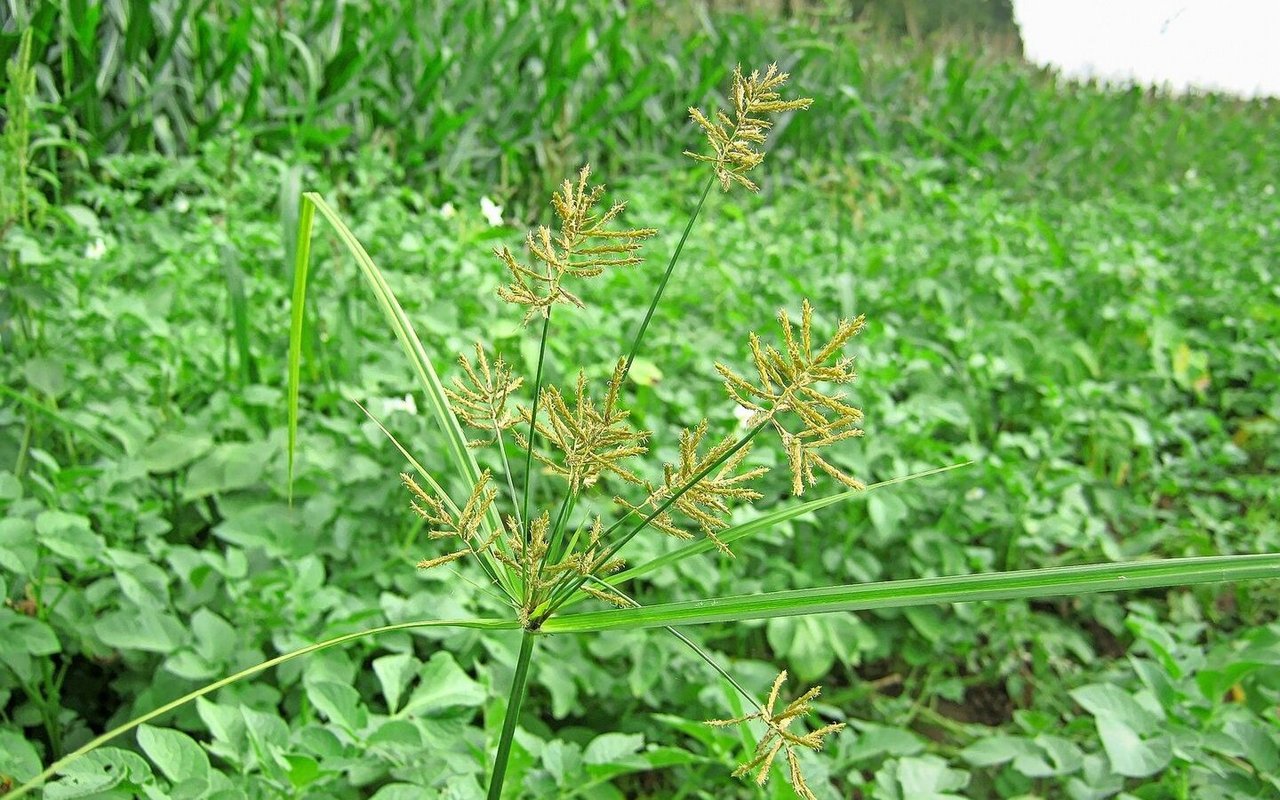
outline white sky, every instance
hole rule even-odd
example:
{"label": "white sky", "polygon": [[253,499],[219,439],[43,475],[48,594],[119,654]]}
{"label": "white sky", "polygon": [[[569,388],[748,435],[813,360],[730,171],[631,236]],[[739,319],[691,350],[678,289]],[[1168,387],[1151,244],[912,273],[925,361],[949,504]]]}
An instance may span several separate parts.
{"label": "white sky", "polygon": [[1058,68],[1064,76],[1105,78],[1168,86],[1176,90],[1191,88],[1224,90],[1244,95],[1280,96],[1280,0],[1013,0],[1028,60]]}

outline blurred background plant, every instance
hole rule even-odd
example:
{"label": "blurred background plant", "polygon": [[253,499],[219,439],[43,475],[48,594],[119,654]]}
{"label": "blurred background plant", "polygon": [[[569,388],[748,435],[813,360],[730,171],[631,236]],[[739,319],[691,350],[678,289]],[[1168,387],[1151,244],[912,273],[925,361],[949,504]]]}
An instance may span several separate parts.
{"label": "blurred background plant", "polygon": [[[413,573],[425,530],[405,524],[392,474],[400,459],[347,400],[356,397],[422,453],[439,440],[417,409],[412,382],[337,247],[316,247],[314,326],[304,342],[304,419],[293,510],[286,503],[283,339],[299,192],[319,185],[370,248],[433,353],[452,354],[483,338],[527,372],[536,358],[498,308],[489,250],[548,217],[549,186],[584,161],[625,181],[630,217],[664,231],[648,248],[668,252],[696,194],[670,167],[700,137],[685,108],[715,105],[733,67],[778,59],[796,93],[824,101],[773,130],[772,153],[790,164],[767,178],[763,198],[710,196],[718,235],[687,244],[688,275],[672,279],[650,358],[635,361],[627,389],[635,420],[664,442],[724,400],[704,367],[796,295],[823,296],[835,315],[868,315],[859,353],[868,435],[835,463],[868,482],[969,458],[971,470],[791,521],[715,571],[694,560],[632,584],[636,599],[671,598],[1130,558],[1280,550],[1279,427],[1280,110],[1274,101],[1065,82],[1022,62],[1007,26],[935,21],[926,4],[736,4],[441,2],[0,2],[0,55],[6,60],[0,363],[0,778],[23,780],[99,731],[234,669],[315,640],[383,622],[484,611],[449,579]],[[805,770],[818,797],[1240,797],[1276,792],[1278,588],[1270,582],[1046,602],[985,603],[696,628],[690,634],[752,686],[767,686],[783,664],[799,683],[824,685],[821,712],[844,712],[849,724]],[[395,634],[231,688],[137,736],[137,748],[102,751],[77,777],[120,792],[371,795],[469,797],[479,792],[516,658],[516,638],[430,631]],[[676,642],[608,633],[548,639],[547,667],[535,670],[507,782],[532,797],[762,796],[723,777],[753,744],[701,725],[734,702]],[[636,328],[652,285],[623,272],[602,281],[547,358],[552,376],[584,362],[593,381],[607,377],[617,353],[597,336],[605,326]],[[12,214],[21,180],[9,165],[24,148],[28,216]],[[761,514],[790,494],[782,478],[762,486]],[[22,39],[30,30],[32,90],[22,92]],[[779,466],[786,454],[762,445],[752,458]],[[790,796],[775,780],[763,796]]]}

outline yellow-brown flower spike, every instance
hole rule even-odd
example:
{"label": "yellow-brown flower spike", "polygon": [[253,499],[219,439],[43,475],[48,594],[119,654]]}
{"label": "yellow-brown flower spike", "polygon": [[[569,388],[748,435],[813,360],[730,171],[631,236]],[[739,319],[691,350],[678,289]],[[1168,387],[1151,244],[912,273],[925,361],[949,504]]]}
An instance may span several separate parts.
{"label": "yellow-brown flower spike", "polygon": [[789,729],[794,721],[812,712],[811,702],[820,694],[820,687],[812,687],[779,712],[774,712],[780,690],[788,675],[784,671],[775,679],[766,703],[756,712],[738,718],[707,721],[710,726],[722,727],[745,723],[751,720],[761,720],[767,727],[752,756],[733,772],[734,777],[740,777],[754,771],[756,785],[762,785],[767,781],[770,770],[779,753],[784,752],[793,789],[805,800],[816,800],[801,771],[794,751],[798,747],[819,751],[825,737],[844,728],[844,723],[829,724],[808,733],[796,733]]}
{"label": "yellow-brown flower spike", "polygon": [[510,427],[519,419],[507,411],[507,402],[511,394],[522,385],[524,379],[513,376],[509,367],[500,356],[491,365],[480,344],[476,342],[474,363],[464,354],[459,355],[458,361],[466,378],[453,378],[454,389],[444,389],[457,416],[468,425],[492,435],[487,437],[469,441],[468,446],[479,447],[493,442],[497,432]]}
{"label": "yellow-brown flower spike", "polygon": [[762,77],[758,69],[745,78],[739,66],[735,68],[731,93],[734,110],[733,119],[723,112],[717,112],[712,120],[696,108],[689,108],[691,118],[704,132],[713,151],[711,156],[685,151],[687,155],[697,160],[712,163],[723,190],[727,191],[735,183],[757,192],[759,187],[744,175],[763,161],[767,131],[774,124],[766,115],[809,108],[812,98],[783,99],[777,91],[788,80],[788,73],[779,72],[776,64],[771,64]]}
{"label": "yellow-brown flower spike", "polygon": [[635,255],[643,240],[657,234],[655,229],[632,229],[612,230],[606,229],[625,209],[625,203],[616,203],[601,214],[595,208],[604,192],[603,185],[589,186],[590,168],[588,164],[580,170],[577,183],[565,180],[552,199],[552,205],[559,222],[558,234],[543,226],[526,236],[526,247],[533,259],[533,266],[522,264],[506,246],[494,251],[510,273],[513,282],[498,289],[500,298],[508,302],[528,306],[525,323],[538,314],[548,315],[553,304],[565,302],[583,308],[582,300],[563,286],[565,277],[591,278],[602,274],[606,269],[639,263],[641,259]]}
{"label": "yellow-brown flower spike", "polygon": [[[754,412],[755,424],[767,422],[779,433],[793,476],[792,493],[799,495],[816,481],[815,468],[830,475],[844,485],[857,489],[865,488],[864,484],[840,470],[818,453],[819,449],[849,438],[863,435],[857,426],[863,416],[861,411],[845,402],[843,394],[823,390],[822,384],[845,384],[854,380],[853,359],[839,355],[840,351],[865,325],[865,317],[840,321],[832,338],[816,348],[812,339],[812,307],[806,299],[802,308],[801,322],[798,333],[784,310],[778,316],[783,336],[783,349],[762,345],[757,334],[751,333],[749,343],[759,381],[753,383],[721,363],[716,364],[730,395],[740,406]],[[799,422],[798,430],[791,430],[784,423],[784,414]]]}
{"label": "yellow-brown flower spike", "polygon": [[486,550],[494,544],[501,531],[494,531],[486,537],[482,537],[480,531],[490,507],[496,498],[498,491],[487,486],[492,475],[486,470],[480,476],[467,502],[461,510],[449,507],[438,497],[426,491],[409,474],[401,473],[402,482],[414,497],[410,507],[433,527],[428,532],[428,537],[434,539],[457,537],[465,547],[439,557],[424,559],[416,565],[422,570],[449,563],[469,555]]}
{"label": "yellow-brown flower spike", "polygon": [[[725,518],[730,512],[730,501],[750,502],[762,496],[745,484],[769,471],[766,467],[759,467],[735,474],[750,450],[747,445],[725,459],[718,469],[705,475],[676,498],[673,504],[676,509],[698,524],[706,536],[726,555],[732,555],[727,545],[716,536],[717,532],[730,526]],[[656,509],[702,472],[726,456],[737,443],[733,438],[726,438],[703,455],[697,453],[706,436],[708,424],[704,419],[694,430],[683,430],[680,437],[678,465],[665,464],[663,485],[650,488],[650,493],[644,504]],[[671,515],[664,511],[649,523],[667,534],[683,539],[691,538],[689,533],[677,526]],[[621,501],[625,505],[639,512],[639,507]]]}
{"label": "yellow-brown flower spike", "polygon": [[[535,456],[554,473],[564,478],[575,493],[594,485],[602,474],[611,473],[630,483],[641,484],[641,479],[621,464],[628,458],[645,453],[648,432],[635,430],[626,425],[629,413],[618,406],[618,397],[624,377],[625,359],[619,359],[610,380],[603,403],[598,408],[588,395],[585,375],[581,372],[577,380],[575,406],[571,409],[559,390],[554,387],[543,389],[540,402],[545,410],[546,421],[539,420],[536,427],[538,434],[562,453],[562,458],[556,459],[535,451]],[[528,448],[531,443],[517,430],[515,435],[520,446]],[[522,408],[521,415],[525,422],[529,421],[530,411]]]}

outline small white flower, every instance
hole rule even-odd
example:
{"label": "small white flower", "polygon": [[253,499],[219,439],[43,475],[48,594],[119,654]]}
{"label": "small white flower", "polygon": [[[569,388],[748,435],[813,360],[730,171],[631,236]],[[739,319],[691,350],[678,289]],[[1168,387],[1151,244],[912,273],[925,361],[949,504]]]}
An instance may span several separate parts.
{"label": "small white flower", "polygon": [[1275,192],[1275,187],[1271,184],[1266,184],[1263,189],[1263,194],[1268,197],[1273,195]]}
{"label": "small white flower", "polygon": [[190,209],[190,201],[185,195],[179,195],[174,201],[173,206],[175,211],[181,214],[186,214]]}
{"label": "small white flower", "polygon": [[502,207],[497,205],[485,195],[480,200],[481,213],[490,225],[495,227],[503,225],[502,211]]}
{"label": "small white flower", "polygon": [[733,414],[740,427],[747,428],[752,420],[755,416],[756,412],[739,405],[736,405],[733,410]]}
{"label": "small white flower", "polygon": [[84,254],[85,258],[91,260],[100,260],[105,254],[107,248],[105,241],[101,238],[95,238],[86,248]]}
{"label": "small white flower", "polygon": [[1187,182],[1192,183],[1196,182],[1198,178],[1198,171],[1194,168],[1190,168],[1184,173],[1184,178]]}
{"label": "small white flower", "polygon": [[452,202],[447,201],[440,207],[439,212],[440,216],[445,219],[451,219],[457,214],[456,209]]}
{"label": "small white flower", "polygon": [[384,398],[382,404],[382,414],[384,416],[397,411],[403,411],[412,415],[417,415],[418,411],[415,400],[412,394],[406,394],[402,400],[397,398]]}

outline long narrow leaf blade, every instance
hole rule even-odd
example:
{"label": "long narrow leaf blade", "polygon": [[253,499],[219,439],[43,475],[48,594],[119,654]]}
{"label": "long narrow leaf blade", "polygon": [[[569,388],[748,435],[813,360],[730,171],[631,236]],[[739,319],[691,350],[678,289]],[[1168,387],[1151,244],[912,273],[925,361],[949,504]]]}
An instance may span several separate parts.
{"label": "long narrow leaf blade", "polygon": [[288,476],[287,480],[289,501],[292,502],[293,477],[297,435],[301,354],[307,277],[310,260],[310,246],[315,210],[314,204],[304,197],[299,211],[294,266],[294,282],[291,308],[290,341],[288,360]]}
{"label": "long narrow leaf blade", "polygon": [[1172,559],[1062,567],[987,574],[894,581],[786,591],[564,615],[551,618],[541,626],[545,633],[570,633],[740,621],[789,616],[976,601],[1037,598],[1243,580],[1280,578],[1280,553]]}
{"label": "long narrow leaf blade", "polygon": [[[432,414],[445,433],[447,450],[451,465],[465,477],[467,492],[479,480],[480,471],[466,443],[466,437],[450,407],[443,387],[425,350],[403,309],[379,270],[358,240],[336,213],[318,194],[309,192],[303,195],[333,227],[356,260],[363,276],[374,290],[379,304],[410,361],[425,394]],[[496,508],[492,508],[490,513],[495,528],[501,527]]]}
{"label": "long narrow leaf blade", "polygon": [[[356,262],[361,274],[375,294],[378,303],[414,370],[432,415],[445,434],[446,443],[445,452],[455,473],[463,480],[465,492],[469,495],[480,477],[480,471],[435,370],[407,315],[375,263],[353,233],[318,193],[303,193],[302,211],[300,215],[290,355],[289,442],[290,484],[296,440],[298,381],[307,262],[310,254],[310,235],[314,213],[318,211],[331,225]],[[490,568],[504,583],[503,588],[509,596],[514,596],[510,575],[503,566],[495,563]],[[502,522],[496,507],[491,505],[486,520],[491,530],[502,530]]]}

